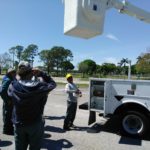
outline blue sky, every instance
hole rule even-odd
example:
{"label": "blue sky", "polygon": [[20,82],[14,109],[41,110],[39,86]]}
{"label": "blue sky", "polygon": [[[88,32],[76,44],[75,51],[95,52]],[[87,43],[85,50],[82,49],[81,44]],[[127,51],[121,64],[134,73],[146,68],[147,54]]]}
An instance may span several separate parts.
{"label": "blue sky", "polygon": [[[120,14],[116,9],[111,9],[107,11],[105,18],[104,31],[102,35],[89,39],[88,40],[69,36],[63,35],[64,11],[64,7],[61,0],[0,0],[0,53],[3,53],[13,46],[20,45],[25,47],[31,44],[35,44],[39,46],[39,50],[48,49],[52,48],[54,46],[62,46],[72,51],[74,56],[73,64],[76,66],[81,61],[85,59],[92,59],[98,64],[106,62],[110,62],[115,63],[119,62],[122,58],[126,58],[131,59],[133,64],[136,62],[136,58],[143,52],[146,52],[146,49],[150,48],[150,24],[140,21],[132,17],[128,16],[124,14]],[[127,0],[131,3],[135,5],[148,11],[150,11],[150,0]],[[36,65],[41,63],[36,61]]]}

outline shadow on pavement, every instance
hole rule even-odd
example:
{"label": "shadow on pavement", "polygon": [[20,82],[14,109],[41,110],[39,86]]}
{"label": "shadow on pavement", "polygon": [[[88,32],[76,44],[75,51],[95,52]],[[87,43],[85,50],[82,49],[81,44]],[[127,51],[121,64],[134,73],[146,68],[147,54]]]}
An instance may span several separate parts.
{"label": "shadow on pavement", "polygon": [[0,139],[0,147],[4,147],[12,145],[12,142],[10,141],[1,141]]}
{"label": "shadow on pavement", "polygon": [[125,137],[123,135],[120,139],[119,144],[123,144],[132,145],[136,145],[141,146],[142,144],[142,140],[140,139],[136,139],[138,138],[134,139],[136,138]]}
{"label": "shadow on pavement", "polygon": [[48,125],[46,127],[45,125],[45,129],[44,127],[45,131],[47,131],[59,133],[64,133],[65,131],[61,128]]}
{"label": "shadow on pavement", "polygon": [[104,122],[106,123],[101,122],[103,123],[96,123],[93,125],[88,129],[87,130],[88,133],[98,133],[104,131],[102,132],[107,132],[116,134],[120,136],[120,139],[119,144],[137,145],[140,146],[142,145],[142,140],[145,140],[150,141],[150,137],[149,136],[147,137],[141,138],[143,139],[136,137],[137,138],[133,137],[130,137],[124,134],[120,131],[120,128],[118,122],[118,117],[116,116],[111,117],[108,121]]}
{"label": "shadow on pavement", "polygon": [[88,102],[86,102],[84,103],[79,105],[79,109],[88,110]]}
{"label": "shadow on pavement", "polygon": [[118,134],[119,132],[119,126],[117,122],[117,120],[118,118],[114,116],[115,117],[112,117],[106,121],[103,122],[102,120],[101,123],[96,123],[90,127],[87,131],[89,133],[98,133],[102,131],[113,133]]}
{"label": "shadow on pavement", "polygon": [[55,140],[57,141],[49,139],[45,139],[43,140],[43,144],[42,148],[44,148],[48,150],[62,150],[64,148],[69,148],[73,147],[73,144],[69,141],[65,139]]}
{"label": "shadow on pavement", "polygon": [[54,120],[58,120],[65,119],[65,116],[44,116],[45,119]]}

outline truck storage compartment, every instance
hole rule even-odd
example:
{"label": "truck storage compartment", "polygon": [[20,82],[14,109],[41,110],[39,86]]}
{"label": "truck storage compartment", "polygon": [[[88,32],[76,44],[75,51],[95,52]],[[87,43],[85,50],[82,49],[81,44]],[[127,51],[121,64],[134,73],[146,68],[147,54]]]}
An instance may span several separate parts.
{"label": "truck storage compartment", "polygon": [[104,81],[91,81],[90,92],[91,90],[90,95],[90,109],[101,110],[105,109],[104,108]]}

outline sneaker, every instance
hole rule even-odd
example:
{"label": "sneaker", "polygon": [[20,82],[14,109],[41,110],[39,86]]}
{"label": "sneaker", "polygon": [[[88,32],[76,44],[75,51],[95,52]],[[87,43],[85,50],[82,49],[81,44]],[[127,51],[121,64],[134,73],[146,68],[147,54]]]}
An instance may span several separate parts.
{"label": "sneaker", "polygon": [[69,127],[73,128],[77,128],[78,127],[73,124],[72,123]]}
{"label": "sneaker", "polygon": [[70,130],[69,126],[65,125],[63,127],[64,130]]}
{"label": "sneaker", "polygon": [[3,134],[10,135],[12,135],[13,137],[14,133],[15,132],[10,132],[6,131],[8,132],[4,131],[3,130]]}
{"label": "sneaker", "polygon": [[63,127],[64,130],[68,130],[69,132],[70,128],[68,127]]}

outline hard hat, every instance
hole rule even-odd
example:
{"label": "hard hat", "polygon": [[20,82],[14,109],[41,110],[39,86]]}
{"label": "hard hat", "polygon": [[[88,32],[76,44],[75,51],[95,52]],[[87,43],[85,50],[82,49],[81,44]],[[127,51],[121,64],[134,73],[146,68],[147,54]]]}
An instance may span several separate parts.
{"label": "hard hat", "polygon": [[67,79],[73,76],[72,75],[72,74],[68,73],[66,76],[66,80]]}

